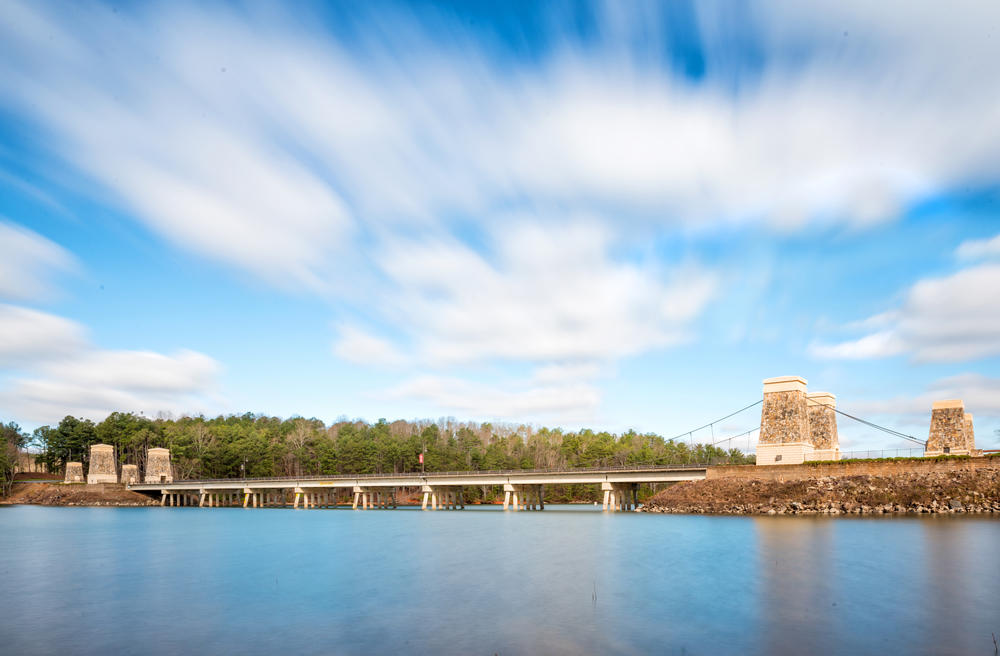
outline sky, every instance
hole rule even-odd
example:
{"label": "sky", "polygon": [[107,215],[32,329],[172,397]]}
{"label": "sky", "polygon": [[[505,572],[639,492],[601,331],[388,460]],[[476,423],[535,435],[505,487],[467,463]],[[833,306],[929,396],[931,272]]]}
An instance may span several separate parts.
{"label": "sky", "polygon": [[[794,374],[837,396],[839,408],[926,440],[932,401],[960,397],[975,418],[978,446],[1000,447],[1000,67],[1000,4],[977,2],[644,2],[74,3],[8,0],[0,5],[0,418],[36,428],[69,414],[99,420],[115,409],[159,416],[255,412],[285,417],[438,419],[680,434],[760,399],[764,378]],[[841,417],[844,450],[914,446]],[[742,433],[760,424],[757,407],[694,435],[699,441]]]}

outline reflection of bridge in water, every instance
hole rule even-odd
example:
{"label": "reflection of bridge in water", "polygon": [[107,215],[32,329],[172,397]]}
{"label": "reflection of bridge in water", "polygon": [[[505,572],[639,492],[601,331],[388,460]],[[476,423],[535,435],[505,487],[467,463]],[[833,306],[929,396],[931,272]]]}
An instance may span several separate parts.
{"label": "reflection of bridge in water", "polygon": [[459,509],[465,507],[463,488],[477,486],[502,486],[504,491],[504,509],[544,510],[544,485],[599,484],[603,492],[603,508],[609,510],[632,510],[638,505],[637,493],[639,484],[672,483],[706,478],[707,465],[666,465],[562,470],[519,470],[287,477],[243,479],[192,480],[161,483],[132,484],[129,489],[152,496],[160,495],[162,505],[212,507],[263,507],[324,508],[337,507],[339,499],[346,490],[354,494],[350,501],[352,509],[395,508],[397,489],[421,487],[423,509]]}

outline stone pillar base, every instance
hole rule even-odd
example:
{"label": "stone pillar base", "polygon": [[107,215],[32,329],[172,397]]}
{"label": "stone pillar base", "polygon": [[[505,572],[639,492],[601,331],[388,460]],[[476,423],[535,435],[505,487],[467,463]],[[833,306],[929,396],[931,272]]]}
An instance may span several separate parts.
{"label": "stone pillar base", "polygon": [[757,466],[768,465],[801,464],[806,461],[814,459],[814,448],[812,444],[801,442],[773,444],[758,444],[756,455],[756,462]]}
{"label": "stone pillar base", "polygon": [[952,455],[956,456],[961,455],[972,455],[974,454],[967,449],[951,449],[949,453],[945,453],[941,450],[927,451],[924,452],[924,457],[930,457],[946,455]]}
{"label": "stone pillar base", "polygon": [[814,461],[835,461],[841,459],[840,450],[838,449],[816,449],[808,459]]}
{"label": "stone pillar base", "polygon": [[99,473],[94,474],[88,474],[87,479],[88,484],[106,483],[117,484],[118,482],[117,476],[115,474]]}

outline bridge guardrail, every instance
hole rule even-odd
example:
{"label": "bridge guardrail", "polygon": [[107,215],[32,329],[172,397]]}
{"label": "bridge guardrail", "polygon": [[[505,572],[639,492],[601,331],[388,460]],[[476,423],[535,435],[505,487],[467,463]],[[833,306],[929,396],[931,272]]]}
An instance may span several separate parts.
{"label": "bridge guardrail", "polygon": [[[293,476],[253,477],[210,479],[175,479],[173,483],[210,483],[272,481],[299,481],[341,479],[391,478],[410,478],[418,480],[429,477],[452,476],[477,476],[564,473],[613,472],[639,472],[661,470],[692,469],[702,469],[717,464],[727,464],[720,462],[712,463],[694,463],[651,465],[631,465],[604,467],[490,470],[383,473],[357,474],[328,474]],[[159,483],[138,483],[139,486],[150,485],[159,485]]]}
{"label": "bridge guardrail", "polygon": [[852,459],[871,459],[884,458],[907,457],[923,457],[924,449],[918,447],[916,448],[906,448],[888,449],[862,450],[841,452],[840,457],[841,460]]}

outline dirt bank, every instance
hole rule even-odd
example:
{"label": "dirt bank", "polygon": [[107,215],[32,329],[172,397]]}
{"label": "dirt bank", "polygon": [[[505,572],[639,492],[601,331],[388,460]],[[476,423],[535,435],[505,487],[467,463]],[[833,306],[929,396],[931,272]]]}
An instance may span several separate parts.
{"label": "dirt bank", "polygon": [[818,477],[810,479],[787,481],[722,479],[693,481],[676,484],[654,495],[641,510],[648,512],[712,514],[835,514],[936,513],[1000,513],[1000,469],[989,470],[898,474],[891,476]]}
{"label": "dirt bank", "polygon": [[128,490],[121,485],[103,484],[74,484],[25,482],[15,483],[10,496],[0,499],[0,504],[25,504],[63,506],[136,506],[159,505],[158,501],[153,500],[142,494]]}

